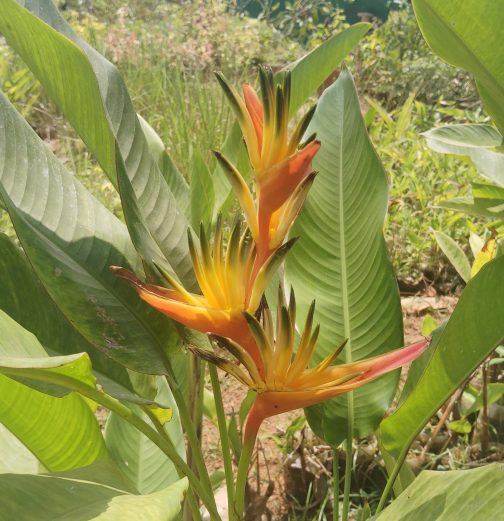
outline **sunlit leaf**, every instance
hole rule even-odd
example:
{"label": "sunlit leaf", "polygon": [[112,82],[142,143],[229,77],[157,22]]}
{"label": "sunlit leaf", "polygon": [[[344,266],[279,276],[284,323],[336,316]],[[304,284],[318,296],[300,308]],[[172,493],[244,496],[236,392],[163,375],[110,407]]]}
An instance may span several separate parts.
{"label": "sunlit leaf", "polygon": [[[313,162],[313,168],[319,172],[292,234],[302,238],[286,259],[286,277],[296,290],[296,299],[300,308],[299,317],[304,317],[312,300],[316,298],[316,319],[322,324],[315,357],[317,362],[334,351],[345,339],[349,339],[340,359],[344,361],[354,361],[383,353],[402,345],[402,318],[398,290],[383,238],[383,223],[386,211],[388,186],[384,170],[369,140],[361,114],[359,102],[351,74],[344,69],[338,79],[322,96],[306,135],[316,132],[322,147]],[[375,429],[394,395],[399,374],[395,372],[364,386],[349,396],[345,395],[306,410],[312,428],[335,446],[347,437],[347,422],[349,417],[353,418],[356,436],[365,436]]]}
{"label": "sunlit leaf", "polygon": [[[480,364],[504,339],[504,308],[501,303],[504,292],[504,257],[499,257],[483,267],[476,277],[467,284],[455,309],[449,320],[438,335],[434,335],[432,343],[428,351],[413,363],[406,385],[409,394],[394,413],[383,421],[380,426],[381,441],[388,451],[397,457],[400,452],[410,445],[422,428],[443,404]],[[416,365],[425,366],[421,371],[415,371]],[[408,385],[410,378],[415,380]]]}

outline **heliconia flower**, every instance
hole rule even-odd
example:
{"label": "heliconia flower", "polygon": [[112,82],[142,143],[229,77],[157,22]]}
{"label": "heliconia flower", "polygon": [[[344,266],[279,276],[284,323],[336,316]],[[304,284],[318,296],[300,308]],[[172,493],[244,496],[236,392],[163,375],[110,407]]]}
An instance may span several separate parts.
{"label": "heliconia flower", "polygon": [[263,419],[272,416],[295,409],[304,408],[357,388],[384,374],[410,362],[419,356],[427,346],[427,340],[423,340],[409,346],[367,359],[345,364],[332,365],[345,346],[346,341],[330,355],[313,367],[309,367],[315,348],[319,332],[319,326],[313,327],[314,303],[310,307],[297,349],[294,355],[295,323],[296,307],[293,290],[287,307],[280,291],[276,323],[276,335],[271,312],[267,307],[262,310],[262,323],[246,311],[244,315],[252,335],[258,345],[262,363],[260,372],[255,362],[245,349],[232,339],[214,335],[209,336],[216,343],[227,350],[243,367],[238,366],[232,362],[211,352],[192,347],[195,353],[237,378],[241,382],[258,393],[247,423],[248,436],[254,436]]}
{"label": "heliconia flower", "polygon": [[129,281],[134,287],[141,298],[150,305],[181,324],[204,333],[211,333],[227,337],[242,345],[262,372],[262,360],[255,340],[246,322],[244,311],[255,314],[271,276],[275,272],[296,239],[291,239],[276,250],[254,275],[252,269],[256,256],[255,246],[247,228],[242,234],[239,220],[235,224],[225,249],[223,244],[222,221],[219,215],[212,247],[202,226],[200,232],[200,247],[198,249],[189,231],[189,247],[195,273],[202,295],[189,292],[171,275],[157,265],[158,270],[171,288],[141,282],[133,273],[124,268],[111,266],[110,270],[115,274]]}
{"label": "heliconia flower", "polygon": [[312,136],[300,145],[301,140],[314,113],[315,105],[306,113],[290,136],[288,130],[291,81],[289,72],[284,74],[280,83],[276,83],[270,69],[261,68],[259,72],[261,92],[261,100],[249,84],[243,85],[243,97],[229,84],[222,74],[216,75],[233,108],[242,131],[256,185],[257,202],[255,201],[249,188],[243,177],[234,165],[220,152],[215,153],[218,161],[237,196],[242,207],[257,248],[256,270],[277,247],[281,245],[301,208],[316,175],[311,168],[311,163],[321,144]]}

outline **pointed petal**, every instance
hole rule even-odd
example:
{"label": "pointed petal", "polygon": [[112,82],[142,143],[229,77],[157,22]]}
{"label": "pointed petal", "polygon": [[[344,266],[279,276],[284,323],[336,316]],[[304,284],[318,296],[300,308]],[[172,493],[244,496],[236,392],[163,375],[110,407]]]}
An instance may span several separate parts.
{"label": "pointed petal", "polygon": [[305,200],[318,172],[312,172],[301,182],[290,197],[277,212],[280,212],[278,219],[278,224],[271,234],[269,245],[269,249],[274,249],[282,243],[289,232],[303,206]]}
{"label": "pointed petal", "polygon": [[272,367],[273,351],[270,339],[266,336],[265,332],[255,317],[249,313],[245,312],[243,314],[251,333],[255,340],[257,346],[261,355],[262,364],[265,370],[267,376]]}
{"label": "pointed petal", "polygon": [[257,242],[259,232],[258,227],[257,214],[253,198],[249,188],[247,184],[240,173],[223,154],[217,151],[213,152],[231,186],[236,195],[243,210],[249,227],[254,238]]}
{"label": "pointed petal", "polygon": [[245,104],[253,124],[256,132],[259,149],[261,149],[262,145],[263,131],[263,110],[262,105],[256,93],[249,84],[243,84],[243,92]]}
{"label": "pointed petal", "polygon": [[277,338],[275,344],[274,358],[273,361],[276,381],[285,382],[286,378],[286,374],[291,361],[293,348],[294,336],[293,324],[291,322],[289,312],[286,307],[281,306],[280,319],[277,324]]}
{"label": "pointed petal", "polygon": [[259,389],[264,388],[264,383],[262,380],[255,362],[252,357],[242,346],[228,338],[211,334],[213,335],[209,335],[210,339],[225,349],[233,356],[245,367],[254,383],[254,388]]}
{"label": "pointed petal", "polygon": [[298,185],[310,174],[311,162],[313,158],[320,148],[320,141],[313,141],[304,148],[280,163],[269,169],[267,174],[261,183],[260,204],[263,210],[272,213],[280,207],[292,194]]}
{"label": "pointed petal", "polygon": [[289,154],[293,154],[299,146],[300,142],[304,135],[315,112],[316,106],[317,105],[313,105],[306,113],[300,121],[297,126],[291,137],[289,144],[288,151]]}
{"label": "pointed petal", "polygon": [[241,128],[251,162],[253,166],[259,165],[260,151],[258,144],[256,132],[250,115],[243,100],[235,89],[229,83],[222,73],[215,73],[216,77],[229,101]]}
{"label": "pointed petal", "polygon": [[266,261],[257,274],[247,308],[248,311],[254,313],[258,308],[263,294],[271,277],[277,270],[288,252],[298,239],[294,238],[288,241],[276,250]]}
{"label": "pointed petal", "polygon": [[187,347],[198,357],[215,365],[227,373],[233,376],[247,387],[254,388],[254,383],[248,375],[239,367],[232,362],[224,358],[220,357],[213,352],[208,350],[201,349],[191,345]]}
{"label": "pointed petal", "polygon": [[359,361],[346,364],[337,365],[329,368],[324,372],[323,376],[319,376],[319,382],[321,383],[340,378],[348,374],[359,372],[363,374],[349,383],[346,388],[351,389],[361,385],[375,378],[409,363],[421,355],[428,345],[428,340],[423,340],[408,346],[380,355],[364,360]]}

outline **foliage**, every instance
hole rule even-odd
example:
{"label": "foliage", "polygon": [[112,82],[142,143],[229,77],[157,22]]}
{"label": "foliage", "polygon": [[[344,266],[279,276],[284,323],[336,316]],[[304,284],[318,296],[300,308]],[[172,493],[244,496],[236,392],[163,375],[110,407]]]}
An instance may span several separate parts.
{"label": "foliage", "polygon": [[[314,168],[320,172],[293,231],[303,239],[286,260],[286,278],[296,289],[297,300],[303,310],[308,308],[316,292],[317,319],[321,324],[321,333],[316,352],[317,360],[325,359],[345,338],[349,340],[340,356],[343,361],[350,362],[389,351],[403,344],[402,318],[397,287],[383,237],[383,224],[387,203],[387,180],[382,166],[368,138],[357,95],[350,72],[343,70],[336,82],[322,94],[316,115],[306,133],[317,133],[324,145],[314,160]],[[307,417],[314,431],[335,447],[349,436],[348,429],[355,429],[355,436],[363,437],[374,431],[394,395],[398,374],[390,374],[354,392],[351,397],[342,396],[315,406],[307,411]],[[334,233],[328,238],[325,228],[319,226],[324,221]],[[367,255],[362,259],[362,249],[366,245]],[[313,262],[322,258],[325,262]]]}
{"label": "foliage", "polygon": [[[412,365],[396,411],[379,424],[397,389],[398,374],[383,375],[415,359],[427,346],[426,340],[401,349],[402,324],[398,291],[382,231],[387,208],[387,178],[366,130],[378,119],[380,151],[403,170],[426,159],[410,129],[413,116],[421,127],[434,116],[411,94],[392,116],[370,97],[363,117],[352,76],[345,68],[322,96],[319,107],[305,112],[292,132],[288,120],[305,104],[370,28],[361,23],[339,32],[279,72],[259,68],[260,97],[249,84],[240,95],[231,81],[218,74],[224,97],[207,88],[209,63],[228,71],[260,61],[263,36],[258,36],[259,47],[245,45],[249,21],[229,18],[223,3],[148,4],[160,32],[137,35],[136,9],[146,8],[139,1],[121,9],[118,25],[110,29],[85,14],[85,29],[77,34],[49,0],[3,0],[0,30],[37,79],[19,83],[18,101],[50,98],[80,140],[69,147],[80,160],[63,163],[8,100],[0,94],[0,197],[22,249],[5,236],[0,237],[1,258],[0,420],[11,432],[1,438],[10,451],[16,451],[16,437],[33,456],[7,465],[16,472],[2,475],[2,516],[36,519],[48,500],[48,519],[81,513],[88,519],[140,517],[154,521],[170,521],[180,516],[199,521],[201,501],[212,521],[220,519],[199,436],[205,360],[234,376],[252,391],[239,409],[241,434],[236,417],[226,420],[216,368],[210,370],[223,456],[230,519],[242,521],[245,512],[247,479],[258,432],[265,417],[313,405],[306,417],[335,450],[346,439],[343,520],[350,515],[353,439],[378,431],[390,475],[376,513],[387,520],[404,507],[404,496],[381,514],[396,477],[401,474],[401,487],[413,478],[402,467],[411,443],[422,427],[503,339],[504,257],[476,259],[477,270],[457,261],[468,283],[451,318],[436,331],[428,351]],[[171,91],[173,122],[184,108],[190,115],[173,133],[166,127],[161,137],[149,123],[149,100],[138,101],[146,118],[138,114],[120,71],[89,45],[83,35],[110,54],[135,84],[153,79],[155,99],[163,101],[166,88]],[[464,30],[447,42],[451,59],[475,37],[476,51],[470,64],[489,110],[500,122],[501,78],[479,36]],[[440,502],[422,476],[410,489],[423,509],[460,516],[456,495]],[[108,209],[68,171],[80,161],[87,172],[104,172],[111,195]],[[419,18],[437,43],[446,24],[446,14],[428,8]],[[429,205],[416,171],[399,191],[415,192],[420,202],[415,221]],[[458,488],[470,487],[476,473],[435,477],[441,488],[454,479]],[[242,207],[249,230],[241,233],[240,216],[233,216],[230,185]],[[93,412],[97,403],[111,412],[103,433]],[[280,281],[277,300],[266,304],[265,291],[271,279]],[[201,147],[215,146],[217,140],[225,143],[216,156],[218,169]],[[187,19],[190,25],[172,35],[162,24]],[[437,157],[444,171],[467,163],[445,156]],[[175,161],[163,145],[164,133],[178,142]],[[501,152],[473,142],[470,157]],[[299,216],[293,231],[302,237],[296,250],[288,231]],[[286,295],[284,282],[292,282],[298,291],[298,313],[293,289]],[[191,113],[183,102],[187,93],[199,108]],[[416,232],[403,218],[404,236],[411,240]],[[339,505],[339,485],[335,479],[334,516]],[[322,330],[314,323],[316,296]],[[69,418],[65,433],[55,416]],[[416,7],[426,8],[430,0],[415,0]],[[363,519],[372,513],[367,505],[359,512]],[[345,399],[319,405],[346,392]],[[461,249],[445,241],[458,258]],[[480,23],[486,15],[472,6]],[[75,23],[82,18],[73,12],[67,17]],[[235,478],[231,448],[238,462]],[[495,468],[481,471],[495,479]],[[479,498],[494,497],[484,488]],[[452,0],[445,1],[454,20]],[[28,103],[28,119],[36,105]],[[207,137],[194,144],[199,132]],[[432,185],[438,179],[424,175]],[[405,206],[416,204],[412,195]]]}
{"label": "foliage", "polygon": [[[286,1],[283,5],[279,2],[272,2],[267,0],[261,2],[258,18],[266,21],[287,37],[309,47],[315,47],[336,31],[341,30],[347,27],[343,13],[339,9],[335,9],[334,4],[331,0],[311,0],[307,1],[297,0]],[[242,6],[238,6],[240,11],[246,11],[248,7],[247,2]]]}
{"label": "foliage", "polygon": [[360,91],[377,100],[389,110],[403,105],[411,92],[415,92],[416,99],[428,105],[435,105],[439,103],[456,103],[460,107],[473,109],[479,105],[479,101],[470,76],[464,72],[445,63],[434,54],[423,39],[409,3],[406,3],[404,10],[390,12],[387,21],[376,29],[357,51],[354,60],[355,74]]}
{"label": "foliage", "polygon": [[[476,178],[476,172],[471,163],[452,157],[432,153],[418,134],[431,126],[434,122],[444,120],[447,111],[439,105],[430,107],[410,96],[404,105],[389,113],[376,101],[367,97],[368,110],[366,116],[371,137],[384,164],[385,170],[389,176],[390,188],[389,212],[386,224],[386,240],[398,278],[406,289],[418,287],[419,283],[433,283],[444,292],[454,286],[452,280],[454,272],[449,268],[432,235],[432,230],[450,230],[453,237],[460,242],[466,242],[467,232],[467,219],[459,212],[440,212],[435,207],[451,197],[469,192],[467,181]],[[478,113],[469,113],[451,108],[448,116],[470,121],[482,118]],[[482,233],[477,220],[473,227],[474,232]]]}
{"label": "foliage", "polygon": [[[496,463],[481,468],[465,471],[440,472],[426,471],[422,473],[412,486],[408,488],[408,494],[403,495],[389,508],[375,519],[378,521],[391,521],[425,519],[460,519],[463,512],[470,512],[470,516],[475,519],[498,518],[500,511],[499,501],[493,495],[504,483],[504,473],[501,465]],[[484,494],[486,501],[479,501]]]}

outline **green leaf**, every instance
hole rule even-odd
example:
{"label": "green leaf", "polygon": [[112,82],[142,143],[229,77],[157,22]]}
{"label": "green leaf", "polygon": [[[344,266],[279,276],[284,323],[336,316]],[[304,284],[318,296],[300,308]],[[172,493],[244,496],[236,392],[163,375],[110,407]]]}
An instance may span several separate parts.
{"label": "green leaf", "polygon": [[473,196],[475,200],[483,199],[487,199],[491,200],[493,204],[497,205],[504,202],[504,186],[499,186],[481,183],[471,183]]}
{"label": "green leaf", "polygon": [[177,518],[187,486],[187,480],[183,479],[160,491],[146,495],[141,495],[123,486],[119,477],[106,475],[102,466],[92,466],[77,472],[56,474],[32,475],[4,474],[0,476],[0,519],[15,519],[22,521],[173,521]]}
{"label": "green leaf", "polygon": [[470,434],[472,429],[472,425],[471,424],[468,420],[464,418],[464,419],[455,420],[448,423],[448,425],[449,429],[455,432],[462,434]]}
{"label": "green leaf", "polygon": [[290,106],[290,115],[295,114],[304,103],[312,96],[323,83],[329,77],[372,27],[370,23],[357,23],[334,35],[303,57],[282,69],[291,71],[292,92]]}
{"label": "green leaf", "polygon": [[436,320],[430,314],[426,314],[422,322],[421,330],[421,334],[425,337],[429,337],[438,326],[438,324]]}
{"label": "green leaf", "polygon": [[[14,0],[4,0],[0,14],[0,30],[10,44],[20,55],[83,139],[112,180],[116,180],[116,143],[124,164],[130,186],[129,195],[135,198],[149,234],[182,281],[190,287],[195,287],[195,280],[190,259],[186,235],[188,224],[158,166],[153,158],[140,121],[135,112],[124,82],[116,68],[78,36],[60,15],[51,0],[21,0],[21,5]],[[174,183],[179,187],[180,179]],[[152,150],[157,154],[158,148]]]}
{"label": "green leaf", "polygon": [[477,167],[482,176],[504,187],[504,153],[496,147],[504,145],[504,138],[495,128],[488,125],[475,124],[467,125],[458,124],[436,128],[422,134],[426,138],[428,146],[433,150],[440,153],[461,155],[470,157]]}
{"label": "green leaf", "polygon": [[21,249],[4,235],[0,233],[0,307],[19,324],[36,336],[49,355],[63,355],[88,352],[98,381],[107,393],[119,399],[137,403],[153,404],[152,400],[140,397],[131,380],[133,374],[97,349],[82,337],[53,302],[35,275]]}
{"label": "green leaf", "polygon": [[[322,324],[314,362],[320,361],[345,340],[349,340],[340,358],[345,361],[354,361],[383,353],[403,345],[402,317],[398,290],[383,237],[383,224],[387,206],[387,180],[382,166],[370,142],[361,116],[359,102],[351,74],[344,69],[334,85],[327,89],[321,98],[306,135],[316,132],[322,147],[313,162],[313,169],[319,172],[292,234],[302,238],[286,259],[286,278],[296,289],[296,298],[300,310],[297,317],[304,317],[312,300],[316,298],[316,318]],[[376,428],[395,392],[398,376],[397,370],[353,392],[353,397],[345,395],[308,409],[307,416],[312,428],[334,446],[347,437],[346,424],[349,416],[353,416],[356,436],[365,436]]]}
{"label": "green leaf", "polygon": [[[141,493],[145,494],[160,490],[178,480],[178,476],[175,467],[167,457],[155,444],[127,422],[112,411],[108,419],[105,430],[105,439],[108,450],[118,466]],[[166,381],[158,376],[158,393],[155,399],[169,405],[174,411],[172,419],[164,425],[164,429],[169,435],[181,456],[185,458],[185,449],[184,440],[176,405]],[[134,412],[148,422],[147,415],[137,406],[130,406]]]}
{"label": "green leaf", "polygon": [[[55,371],[65,372],[70,371],[78,382],[93,383],[93,377],[90,371],[89,359],[70,357],[49,358],[43,348],[34,336],[23,328],[0,310],[0,392],[0,422],[26,446],[48,470],[64,470],[86,465],[106,456],[107,452],[98,423],[88,404],[78,395],[65,393],[65,397],[59,398],[38,392],[41,388],[38,383],[22,378],[29,374],[31,365],[48,374]],[[54,394],[61,396],[61,387],[53,388]],[[14,380],[8,376],[20,379],[23,383]],[[30,382],[31,388],[23,384]]]}
{"label": "green leaf", "polygon": [[439,246],[448,259],[460,276],[466,283],[469,281],[471,272],[471,267],[470,263],[462,249],[452,238],[440,231],[434,231],[435,238]]}
{"label": "green leaf", "polygon": [[[289,112],[291,116],[297,112],[331,75],[371,28],[371,24],[365,23],[358,23],[334,35],[303,57],[284,68],[279,74],[286,70],[291,71],[291,96]],[[249,170],[249,165],[239,126],[235,123],[223,147],[223,154],[236,165],[240,171],[245,172]],[[224,205],[230,193],[230,187],[221,169],[217,167],[214,173],[215,193],[215,202],[218,210]]]}
{"label": "green leaf", "polygon": [[440,208],[444,208],[465,213],[476,216],[489,218],[495,220],[504,220],[504,208],[499,204],[496,206],[494,201],[481,198],[480,199],[476,199],[465,197],[457,197],[438,203],[436,206]]}
{"label": "green leaf", "polygon": [[137,113],[150,153],[157,164],[164,178],[177,202],[180,209],[188,216],[190,216],[190,209],[189,198],[190,194],[187,182],[167,152],[164,144],[159,136],[151,126]]}
{"label": "green leaf", "polygon": [[0,93],[0,158],[0,194],[7,208],[22,246],[39,279],[44,285],[50,296],[78,331],[95,347],[131,369],[152,374],[165,372],[162,351],[178,342],[165,319],[138,299],[133,290],[109,272],[109,265],[120,265],[140,270],[139,258],[130,240],[125,226],[98,202],[69,174],[7,100]]}
{"label": "green leaf", "polygon": [[493,0],[442,0],[413,0],[413,5],[419,25],[425,39],[434,52],[444,60],[473,74],[486,110],[494,119],[499,129],[504,132],[504,70],[502,66],[504,55],[501,38],[501,30],[504,24],[504,11],[500,3]]}
{"label": "green leaf", "polygon": [[437,471],[423,471],[410,487],[376,518],[376,521],[418,521],[422,520],[455,521],[466,519],[482,520],[499,519],[502,514],[500,493],[504,486],[504,470],[501,464],[494,463],[475,469],[443,472]]}
{"label": "green leaf", "polygon": [[214,195],[213,178],[201,154],[198,150],[194,150],[192,158],[192,169],[190,189],[191,213],[191,222],[192,226],[195,230],[199,230],[200,225],[202,222],[206,230],[212,221],[214,209]]}
{"label": "green leaf", "polygon": [[[395,456],[410,445],[422,428],[442,405],[504,338],[504,308],[501,303],[504,292],[504,257],[499,257],[483,267],[476,277],[469,281],[452,315],[440,334],[435,336],[428,353],[424,355],[430,358],[425,368],[414,385],[407,386],[410,391],[408,396],[394,413],[383,421],[380,426],[380,437],[385,448]],[[421,364],[425,361],[420,359],[413,363],[412,368],[417,364]]]}
{"label": "green leaf", "polygon": [[35,473],[44,470],[35,456],[23,445],[19,439],[15,436],[0,423],[0,474],[9,473],[16,473],[20,474],[31,473]]}
{"label": "green leaf", "polygon": [[[487,385],[487,404],[489,405],[496,402],[500,400],[504,394],[504,383],[491,383]],[[483,389],[478,395],[471,406],[465,410],[461,410],[461,415],[465,417],[478,411],[483,407],[484,402],[483,393]]]}
{"label": "green leaf", "polygon": [[411,122],[411,117],[413,105],[415,98],[415,93],[410,93],[410,94],[401,109],[398,115],[396,124],[395,135],[398,140],[402,139],[406,133]]}

